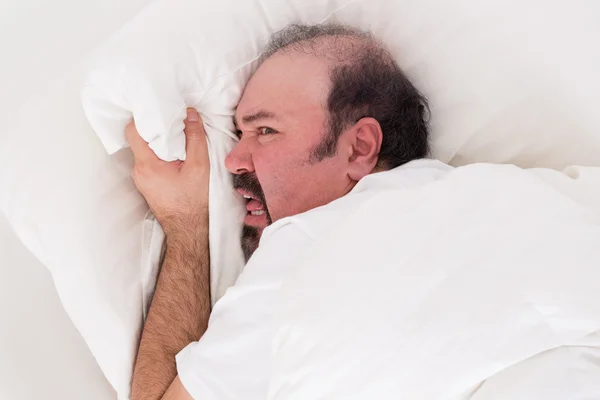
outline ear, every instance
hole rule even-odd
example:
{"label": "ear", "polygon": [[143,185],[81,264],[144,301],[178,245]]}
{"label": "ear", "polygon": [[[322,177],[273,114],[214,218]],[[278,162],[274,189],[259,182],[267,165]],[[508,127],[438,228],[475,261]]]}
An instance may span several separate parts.
{"label": "ear", "polygon": [[350,142],[350,155],[348,161],[348,175],[352,180],[357,181],[370,174],[375,168],[378,161],[383,136],[381,127],[379,123],[376,119],[370,117],[366,117],[359,120],[350,130],[348,138]]}

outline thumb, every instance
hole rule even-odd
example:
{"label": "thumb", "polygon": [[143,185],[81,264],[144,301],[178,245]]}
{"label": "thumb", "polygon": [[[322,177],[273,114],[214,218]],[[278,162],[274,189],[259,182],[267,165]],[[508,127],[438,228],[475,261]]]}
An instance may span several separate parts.
{"label": "thumb", "polygon": [[186,162],[199,163],[203,163],[207,162],[208,154],[206,136],[205,130],[200,116],[196,110],[192,108],[187,108],[187,117],[184,122],[185,126],[184,131],[186,138]]}

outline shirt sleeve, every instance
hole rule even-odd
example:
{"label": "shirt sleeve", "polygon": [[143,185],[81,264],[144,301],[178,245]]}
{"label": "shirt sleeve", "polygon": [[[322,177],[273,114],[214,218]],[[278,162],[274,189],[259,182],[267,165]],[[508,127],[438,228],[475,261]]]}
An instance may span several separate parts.
{"label": "shirt sleeve", "polygon": [[301,229],[292,224],[285,224],[275,232],[271,231],[267,239],[262,241],[259,247],[246,266],[237,281],[214,306],[210,317],[208,329],[200,340],[185,347],[176,357],[178,374],[183,385],[193,398],[201,400],[214,399],[264,399],[267,395],[271,364],[271,347],[275,332],[274,314],[280,287],[287,274],[306,248],[312,244],[312,239]]}

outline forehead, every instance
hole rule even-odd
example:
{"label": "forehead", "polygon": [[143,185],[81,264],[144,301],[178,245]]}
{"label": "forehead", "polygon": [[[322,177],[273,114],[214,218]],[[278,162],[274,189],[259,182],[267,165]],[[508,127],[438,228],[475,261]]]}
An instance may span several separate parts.
{"label": "forehead", "polygon": [[324,116],[325,108],[330,87],[329,69],[327,63],[322,59],[312,55],[295,52],[279,52],[267,59],[257,70],[248,83],[236,111],[236,120],[241,121],[244,116],[263,110],[276,114],[280,120],[296,120],[313,116]]}

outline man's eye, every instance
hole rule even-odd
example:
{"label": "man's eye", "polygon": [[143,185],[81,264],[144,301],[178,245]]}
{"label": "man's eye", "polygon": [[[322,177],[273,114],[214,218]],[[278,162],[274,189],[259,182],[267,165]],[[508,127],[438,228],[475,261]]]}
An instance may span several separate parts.
{"label": "man's eye", "polygon": [[277,133],[277,131],[271,128],[267,127],[263,127],[259,128],[259,133],[264,135],[268,135],[272,134]]}
{"label": "man's eye", "polygon": [[243,133],[241,130],[236,130],[235,133],[238,138],[241,138]]}

